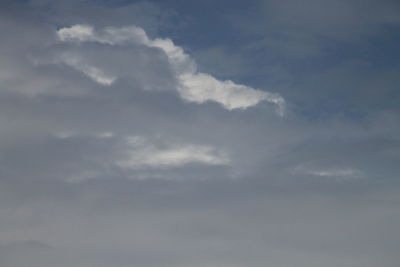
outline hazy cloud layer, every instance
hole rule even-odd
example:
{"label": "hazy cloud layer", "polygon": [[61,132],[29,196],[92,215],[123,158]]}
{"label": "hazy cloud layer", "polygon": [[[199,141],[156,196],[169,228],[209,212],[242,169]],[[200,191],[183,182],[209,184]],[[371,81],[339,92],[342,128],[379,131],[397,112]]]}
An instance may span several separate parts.
{"label": "hazy cloud layer", "polygon": [[399,178],[400,143],[399,66],[396,54],[399,5],[394,1],[306,1],[300,4],[295,1],[184,1],[167,0],[148,2],[126,1],[5,1],[0,10],[0,31],[3,37],[0,49],[0,267],[102,267],[215,266],[332,267],[343,266],[366,267],[396,267],[399,262],[400,187]]}

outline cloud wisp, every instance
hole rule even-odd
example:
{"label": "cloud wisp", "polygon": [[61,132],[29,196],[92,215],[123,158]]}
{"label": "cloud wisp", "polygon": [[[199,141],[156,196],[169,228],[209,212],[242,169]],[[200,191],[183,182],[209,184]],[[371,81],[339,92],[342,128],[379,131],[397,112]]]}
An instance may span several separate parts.
{"label": "cloud wisp", "polygon": [[128,148],[126,151],[124,159],[118,161],[117,163],[120,167],[130,169],[145,169],[170,168],[181,167],[190,164],[215,165],[228,165],[230,161],[228,154],[211,146],[198,145],[174,142],[166,144],[166,142],[162,140],[151,140],[148,138],[140,136],[129,136],[126,142]]}
{"label": "cloud wisp", "polygon": [[[187,101],[201,104],[209,101],[213,101],[218,103],[228,110],[239,109],[245,109],[256,105],[263,101],[275,104],[279,115],[283,117],[285,110],[285,100],[278,94],[259,90],[243,85],[237,84],[230,80],[222,81],[208,74],[198,72],[195,61],[184,51],[182,47],[176,45],[169,39],[157,38],[153,40],[148,37],[146,33],[142,28],[134,26],[130,26],[118,28],[112,27],[107,27],[97,32],[92,26],[86,25],[75,25],[73,26],[59,29],[57,33],[59,40],[63,42],[81,43],[86,42],[93,42],[115,46],[120,45],[142,45],[147,47],[160,49],[164,52],[173,71],[178,81],[178,87],[176,88],[181,98]],[[62,57],[61,61],[70,66],[82,72],[96,82],[103,85],[110,85],[118,78],[106,73],[97,67],[81,63],[79,59],[69,55],[66,57]]]}

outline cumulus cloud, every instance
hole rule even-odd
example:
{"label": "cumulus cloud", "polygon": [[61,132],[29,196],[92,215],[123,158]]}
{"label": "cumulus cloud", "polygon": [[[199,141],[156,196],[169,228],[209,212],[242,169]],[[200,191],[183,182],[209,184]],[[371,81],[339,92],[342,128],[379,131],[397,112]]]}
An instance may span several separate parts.
{"label": "cumulus cloud", "polygon": [[124,168],[134,169],[153,168],[167,168],[178,167],[193,163],[209,165],[226,165],[230,162],[228,154],[211,146],[197,145],[173,142],[172,144],[166,144],[160,140],[151,140],[147,138],[139,136],[132,136],[127,139],[127,145],[128,147],[125,158],[117,162],[118,165]]}
{"label": "cumulus cloud", "polygon": [[[222,81],[208,74],[198,72],[194,60],[180,47],[176,45],[169,39],[165,39],[157,38],[153,40],[149,38],[143,29],[135,26],[131,26],[119,28],[111,27],[107,27],[100,31],[96,31],[92,26],[86,25],[76,25],[59,29],[57,33],[60,41],[77,43],[86,42],[94,42],[111,45],[127,45],[131,44],[144,46],[161,49],[165,54],[179,82],[177,90],[181,97],[187,101],[197,103],[204,103],[209,101],[213,101],[219,103],[229,110],[238,109],[244,109],[254,106],[263,101],[266,101],[277,105],[277,113],[282,116],[285,108],[285,101],[279,94],[275,94],[255,89],[248,86],[237,84],[230,80]],[[117,78],[104,72],[94,66],[85,65],[78,62],[79,60],[69,56],[61,60],[76,69],[81,71],[90,78],[99,83],[105,85],[109,85],[114,82]]]}
{"label": "cumulus cloud", "polygon": [[58,35],[61,41],[65,41],[69,40],[74,41],[81,41],[96,40],[92,37],[94,37],[94,28],[86,25],[75,25],[69,28],[63,28],[59,30],[58,31]]}

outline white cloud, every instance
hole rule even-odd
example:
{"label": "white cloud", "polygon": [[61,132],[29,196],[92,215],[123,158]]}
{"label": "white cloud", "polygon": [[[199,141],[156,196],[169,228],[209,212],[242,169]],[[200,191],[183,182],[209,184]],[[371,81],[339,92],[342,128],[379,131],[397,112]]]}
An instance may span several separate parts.
{"label": "white cloud", "polygon": [[85,63],[78,57],[69,53],[65,54],[62,54],[60,57],[61,61],[67,65],[83,73],[94,81],[102,85],[103,85],[107,86],[112,84],[117,78],[117,77],[107,74],[103,71],[100,69],[89,64]]}
{"label": "white cloud", "polygon": [[364,177],[364,175],[362,171],[358,169],[352,168],[319,168],[308,166],[308,164],[299,165],[295,167],[291,170],[291,173],[296,174],[302,174],[320,177],[331,178],[342,180],[362,178]]}
{"label": "white cloud", "polygon": [[157,140],[150,140],[144,137],[132,136],[127,139],[127,144],[128,148],[125,154],[125,158],[116,162],[120,167],[132,169],[163,168],[180,167],[191,163],[195,163],[209,165],[227,165],[230,161],[228,155],[224,152],[210,146],[187,144],[179,143],[163,144]]}
{"label": "white cloud", "polygon": [[[135,44],[159,48],[167,55],[168,60],[176,75],[180,84],[177,89],[181,97],[185,100],[190,102],[201,103],[212,101],[219,103],[229,110],[236,109],[245,109],[249,107],[254,106],[263,101],[266,101],[277,105],[279,114],[283,116],[285,107],[285,100],[279,95],[259,90],[243,85],[237,84],[229,80],[221,81],[208,74],[197,72],[196,63],[184,51],[181,47],[177,46],[169,39],[164,39],[158,38],[153,40],[149,39],[145,31],[139,27],[133,26],[119,28],[109,27],[105,28],[101,31],[95,31],[93,27],[86,25],[75,25],[70,27],[60,29],[57,33],[60,40],[64,42],[97,42],[112,45],[122,45]],[[83,65],[63,59],[65,63],[81,71],[98,83],[105,85],[110,85],[117,77],[107,75],[101,70],[93,66]]]}
{"label": "white cloud", "polygon": [[362,177],[362,173],[360,170],[354,169],[333,169],[329,170],[312,170],[308,172],[309,174],[322,177],[326,177],[345,178],[360,178]]}
{"label": "white cloud", "polygon": [[181,87],[179,89],[181,96],[186,100],[198,103],[203,103],[211,100],[222,104],[225,108],[230,110],[235,109],[244,109],[255,105],[264,100],[274,103],[278,105],[278,111],[281,116],[284,112],[284,102],[283,98],[276,94],[260,91],[247,86],[235,84],[235,83],[229,80],[225,81],[220,81],[210,75],[201,73],[197,74],[192,74],[188,73],[180,76]]}
{"label": "white cloud", "polygon": [[86,42],[90,41],[113,45],[127,43],[146,44],[150,41],[147,35],[144,30],[138,27],[134,26],[124,27],[118,28],[110,27],[106,27],[103,31],[99,32],[95,31],[93,27],[89,25],[72,25],[74,26],[62,28],[57,31],[57,34],[60,40],[64,42]]}
{"label": "white cloud", "polygon": [[159,48],[164,51],[168,58],[171,65],[174,69],[178,76],[182,75],[186,73],[196,73],[196,63],[191,59],[189,55],[187,55],[181,47],[177,46],[169,39],[162,39],[158,38],[154,40],[150,40],[145,44],[151,47],[155,47]]}
{"label": "white cloud", "polygon": [[68,28],[62,28],[56,32],[58,36],[61,41],[86,41],[93,40],[94,36],[94,28],[88,25],[75,25]]}

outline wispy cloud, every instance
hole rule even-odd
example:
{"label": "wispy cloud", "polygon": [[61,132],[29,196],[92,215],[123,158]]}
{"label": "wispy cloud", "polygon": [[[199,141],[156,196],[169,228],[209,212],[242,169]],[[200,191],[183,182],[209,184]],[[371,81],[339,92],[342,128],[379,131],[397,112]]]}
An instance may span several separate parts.
{"label": "wispy cloud", "polygon": [[312,175],[323,177],[327,177],[346,178],[358,178],[362,177],[362,173],[360,170],[354,169],[323,169],[319,170],[310,170],[308,173]]}
{"label": "wispy cloud", "polygon": [[355,179],[362,178],[366,175],[360,170],[355,168],[338,167],[334,168],[324,167],[319,167],[311,166],[308,164],[303,164],[295,167],[291,169],[291,173],[295,175],[306,175],[324,178],[331,178],[341,180]]}
{"label": "wispy cloud", "polygon": [[148,138],[139,136],[131,136],[126,140],[127,149],[125,152],[125,157],[117,162],[120,167],[132,169],[161,168],[167,168],[178,167],[193,163],[195,164],[216,165],[227,165],[230,161],[228,154],[211,146],[198,145],[175,142],[166,144],[161,141],[163,140],[152,140]]}
{"label": "wispy cloud", "polygon": [[82,61],[82,59],[72,54],[72,55],[67,53],[62,55],[61,56],[61,60],[67,65],[83,73],[94,81],[102,85],[103,85],[107,86],[112,84],[116,79],[116,77],[105,73],[105,72],[98,68]]}
{"label": "wispy cloud", "polygon": [[[112,45],[127,45],[131,44],[142,45],[149,47],[161,49],[166,55],[179,83],[177,90],[182,98],[187,101],[197,103],[204,103],[210,101],[218,102],[228,110],[239,109],[245,109],[254,106],[263,101],[269,102],[277,105],[277,113],[283,117],[285,109],[285,100],[278,94],[259,90],[243,85],[237,84],[230,80],[222,81],[208,74],[198,72],[195,61],[180,47],[176,45],[169,39],[164,39],[158,38],[153,40],[149,38],[143,29],[135,26],[124,27],[120,28],[108,27],[97,32],[92,26],[86,25],[75,25],[73,26],[59,29],[57,33],[60,41],[77,43],[88,42],[94,42]],[[62,58],[62,61],[80,71],[98,83],[105,85],[109,85],[115,81],[117,77],[107,74],[94,66],[79,64],[75,58],[72,62],[69,56]]]}

